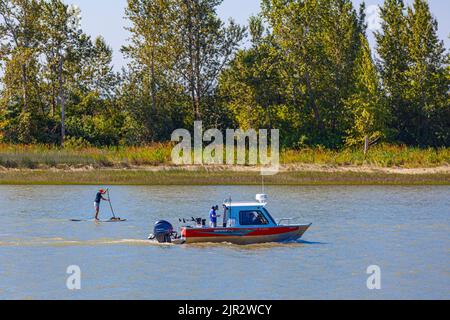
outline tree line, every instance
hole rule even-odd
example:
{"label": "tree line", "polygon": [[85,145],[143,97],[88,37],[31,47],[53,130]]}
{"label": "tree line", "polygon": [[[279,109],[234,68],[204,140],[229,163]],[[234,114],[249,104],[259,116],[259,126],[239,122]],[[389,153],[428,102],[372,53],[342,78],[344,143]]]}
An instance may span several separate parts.
{"label": "tree line", "polygon": [[380,141],[418,146],[450,146],[450,54],[438,36],[438,26],[426,0],[417,0],[409,7],[401,0],[385,0],[380,9],[381,29],[375,33],[376,49],[373,53],[369,44],[364,3],[356,9],[351,0],[261,0],[261,13],[250,18],[247,26],[240,26],[232,20],[222,22],[216,11],[223,0],[128,0],[124,15],[128,21],[130,38],[121,50],[128,63],[120,72],[115,72],[112,65],[112,51],[102,37],[93,39],[81,29],[79,9],[60,0],[0,0],[0,141],[7,143],[40,143],[60,145],[142,145],[170,140],[171,133],[178,128],[193,128],[193,122],[200,119],[207,128],[280,128],[281,145],[292,149],[318,145],[336,149],[343,146],[369,146]]}

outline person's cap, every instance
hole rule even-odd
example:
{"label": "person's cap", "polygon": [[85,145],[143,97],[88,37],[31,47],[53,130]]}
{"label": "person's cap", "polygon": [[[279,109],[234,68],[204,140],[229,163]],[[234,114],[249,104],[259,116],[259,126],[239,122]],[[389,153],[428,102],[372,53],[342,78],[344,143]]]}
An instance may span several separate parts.
{"label": "person's cap", "polygon": [[99,192],[101,193],[105,193],[105,190],[104,189],[100,189]]}

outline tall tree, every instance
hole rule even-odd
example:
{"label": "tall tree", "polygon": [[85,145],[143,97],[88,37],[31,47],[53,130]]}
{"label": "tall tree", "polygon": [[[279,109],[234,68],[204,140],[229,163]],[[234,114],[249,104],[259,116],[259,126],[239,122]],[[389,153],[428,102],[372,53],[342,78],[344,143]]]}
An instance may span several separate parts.
{"label": "tall tree", "polygon": [[355,92],[346,100],[346,105],[349,110],[352,117],[352,127],[348,129],[346,141],[348,145],[364,145],[364,153],[367,154],[369,147],[383,136],[385,130],[387,114],[380,86],[377,70],[371,56],[371,52],[369,44],[365,36],[360,34],[362,45],[357,56],[355,70]]}
{"label": "tall tree", "polygon": [[330,146],[338,146],[342,141],[342,136],[348,124],[343,103],[352,91],[354,62],[360,45],[360,39],[359,34],[364,31],[363,16],[359,16],[350,0],[306,0],[302,1],[290,0],[263,0],[262,5],[263,14],[273,31],[274,38],[285,61],[284,69],[288,72],[287,78],[291,83],[293,98],[300,111],[306,104],[305,113],[312,114],[312,120],[307,122],[313,125],[307,130],[310,140]]}
{"label": "tall tree", "polygon": [[[11,0],[7,1],[0,1],[0,43],[2,43],[1,57],[5,67],[3,78],[3,84],[4,88],[2,108],[9,108],[5,111],[9,120],[6,121],[11,125],[5,124],[13,131],[10,131],[12,137],[16,136],[21,142],[31,142],[36,132],[33,132],[34,122],[36,118],[36,110],[39,104],[38,83],[39,66],[38,62],[39,48],[39,41],[42,34],[39,21],[40,9],[39,1],[35,0]],[[14,117],[17,117],[18,123],[14,125]]]}
{"label": "tall tree", "polygon": [[[153,140],[169,136],[168,130],[181,122],[190,125],[194,119],[201,119],[216,124],[222,121],[222,114],[218,106],[215,93],[219,75],[232,57],[244,35],[244,28],[237,26],[232,20],[227,26],[217,17],[216,8],[223,1],[218,0],[128,0],[126,15],[132,24],[129,30],[131,34],[130,44],[121,49],[130,59],[129,70],[123,89],[135,91],[134,95],[123,93],[122,98],[129,100],[133,110],[130,114],[138,115],[145,125],[148,139]],[[148,109],[142,109],[142,106],[152,106]]]}
{"label": "tall tree", "polygon": [[168,74],[167,70],[171,69],[174,62],[174,56],[171,50],[173,46],[175,31],[174,25],[175,13],[173,0],[128,0],[128,2],[125,14],[132,24],[128,29],[131,34],[131,44],[122,48],[125,55],[133,60],[133,62],[144,68],[143,72],[147,74],[149,86],[149,92],[151,99],[151,108],[154,113],[156,110],[161,103],[158,100],[158,92],[162,86],[164,79]]}
{"label": "tall tree", "polygon": [[437,34],[438,24],[431,14],[426,0],[414,1],[413,7],[406,8],[402,0],[386,0],[381,9],[382,29],[376,36],[378,46],[377,48],[380,59],[378,65],[386,98],[392,115],[390,126],[395,132],[395,140],[408,144],[417,145],[437,145],[448,144],[449,135],[448,120],[448,94],[449,84],[446,78],[446,57],[443,42],[438,39]]}
{"label": "tall tree", "polygon": [[327,82],[326,89],[320,94],[325,97],[322,103],[328,120],[329,136],[333,144],[341,144],[340,140],[342,135],[349,126],[347,110],[344,106],[344,102],[353,91],[355,83],[355,61],[361,45],[361,41],[365,39],[365,28],[363,20],[364,11],[360,10],[361,16],[360,18],[353,6],[352,0],[336,0],[330,1],[326,4],[320,3],[323,9],[321,26],[323,37],[324,56],[325,64],[321,67],[320,72],[321,82]]}
{"label": "tall tree", "polygon": [[227,27],[217,15],[216,9],[224,0],[177,0],[175,9],[178,13],[176,23],[176,29],[179,35],[175,49],[176,57],[175,69],[184,85],[186,92],[191,97],[191,106],[194,119],[202,120],[202,110],[205,106],[205,97],[211,96],[216,88],[218,78],[220,73],[230,60],[244,36],[245,29],[230,20]]}
{"label": "tall tree", "polygon": [[[82,33],[80,26],[80,10],[75,6],[70,6],[65,4],[60,0],[50,0],[43,3],[43,26],[46,37],[44,45],[44,49],[50,74],[50,80],[54,83],[52,87],[57,93],[58,101],[60,106],[61,130],[60,141],[62,146],[64,146],[66,131],[65,125],[66,113],[66,84],[68,75],[67,66],[71,59],[76,56],[75,49],[78,40]],[[54,114],[54,107],[52,107],[52,113]]]}
{"label": "tall tree", "polygon": [[23,110],[29,109],[27,81],[28,83],[27,71],[28,63],[35,58],[38,51],[38,43],[40,35],[39,20],[40,8],[39,1],[35,0],[12,0],[8,1],[0,1],[0,15],[3,21],[0,24],[0,35],[6,43],[7,52],[16,59],[20,60],[21,70],[21,79],[23,99]]}
{"label": "tall tree", "polygon": [[[131,35],[129,44],[122,47],[122,51],[130,61],[124,76],[121,92],[121,101],[128,112],[127,121],[130,128],[144,128],[138,136],[145,141],[154,141],[170,137],[170,131],[178,121],[173,119],[185,114],[179,110],[186,104],[182,96],[182,87],[178,80],[178,75],[174,66],[177,56],[175,49],[178,45],[176,21],[177,17],[175,0],[128,0],[125,14],[132,24],[128,29]],[[129,137],[134,144],[136,139]]]}
{"label": "tall tree", "polygon": [[403,0],[385,0],[383,6],[380,7],[381,30],[375,33],[377,44],[377,51],[379,58],[377,62],[378,69],[381,76],[384,91],[392,116],[390,123],[390,127],[394,130],[397,137],[405,142],[407,140],[405,127],[408,114],[408,102],[405,96],[404,88],[407,82],[405,73],[408,67],[407,21],[405,15],[405,6]]}
{"label": "tall tree", "polygon": [[450,84],[446,78],[446,59],[444,43],[437,36],[438,23],[432,15],[427,0],[415,0],[413,6],[408,8],[407,23],[407,42],[409,62],[405,75],[408,80],[405,93],[411,107],[410,125],[406,128],[417,144],[422,146],[429,145],[441,145],[449,142],[450,128],[441,127],[442,123],[442,116],[449,115],[449,109],[448,100]]}
{"label": "tall tree", "polygon": [[[291,71],[290,78],[292,82],[293,92],[294,95],[305,95],[308,107],[313,113],[316,125],[316,129],[322,133],[324,130],[324,124],[323,115],[318,104],[318,89],[314,81],[313,76],[317,71],[323,57],[323,53],[317,38],[318,25],[320,20],[320,6],[319,2],[315,0],[302,1],[262,0],[262,11],[269,24],[273,29],[275,40],[282,50],[281,54],[284,55],[286,68]],[[303,101],[297,97],[295,101]]]}
{"label": "tall tree", "polygon": [[281,136],[283,146],[291,146],[299,141],[300,126],[304,123],[301,118],[302,116],[292,98],[290,84],[283,60],[283,56],[274,41],[273,35],[265,28],[261,17],[257,16],[250,19],[249,26],[252,44],[250,48],[240,50],[227,68],[221,73],[219,84],[219,94],[225,109],[229,111],[235,125],[243,129],[258,128],[277,128],[291,134]]}
{"label": "tall tree", "polygon": [[91,51],[88,58],[88,62],[85,70],[89,78],[85,80],[89,82],[88,90],[96,93],[100,98],[104,99],[113,97],[118,83],[118,79],[117,75],[113,70],[112,62],[113,52],[110,46],[105,41],[103,37],[97,37],[94,41]]}

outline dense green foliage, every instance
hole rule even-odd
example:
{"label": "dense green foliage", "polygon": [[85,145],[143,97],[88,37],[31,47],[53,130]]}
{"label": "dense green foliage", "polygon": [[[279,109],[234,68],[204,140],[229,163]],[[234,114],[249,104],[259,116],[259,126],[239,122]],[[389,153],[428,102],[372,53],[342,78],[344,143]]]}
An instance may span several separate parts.
{"label": "dense green foliage", "polygon": [[[437,36],[437,25],[426,0],[415,0],[411,7],[406,7],[402,0],[386,0],[381,8],[382,29],[376,33],[376,52],[371,52],[367,37],[364,4],[357,10],[350,0],[262,0],[262,12],[249,20],[247,29],[234,23],[221,21],[216,12],[223,0],[128,0],[124,15],[129,22],[130,40],[121,49],[129,64],[119,73],[114,72],[111,64],[112,51],[102,38],[92,39],[81,30],[78,9],[59,0],[0,0],[0,141],[7,143],[35,143],[56,144],[84,147],[95,146],[141,145],[168,141],[173,130],[180,127],[193,128],[193,120],[203,120],[205,127],[228,128],[279,128],[282,146],[292,148],[315,146],[338,148],[345,146],[369,147],[379,141],[424,147],[450,146],[450,56]],[[247,36],[251,44],[244,49],[239,47]]]}

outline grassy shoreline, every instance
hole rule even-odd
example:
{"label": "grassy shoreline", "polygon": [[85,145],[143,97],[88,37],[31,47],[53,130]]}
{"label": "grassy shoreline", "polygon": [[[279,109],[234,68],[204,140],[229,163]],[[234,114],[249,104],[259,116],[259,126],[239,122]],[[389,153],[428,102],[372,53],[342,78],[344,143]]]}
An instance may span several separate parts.
{"label": "grassy shoreline", "polygon": [[[53,146],[37,145],[10,145],[0,144],[0,184],[30,185],[35,184],[49,185],[51,184],[96,185],[261,185],[261,176],[257,167],[213,166],[196,166],[174,167],[171,163],[172,144],[155,144],[143,147],[77,148],[61,149]],[[422,149],[391,145],[381,145],[372,148],[367,158],[360,150],[349,149],[339,150],[329,150],[320,148],[296,150],[282,150],[280,156],[282,169],[279,174],[264,178],[267,185],[450,185],[450,148],[432,149]]]}
{"label": "grassy shoreline", "polygon": [[[85,170],[0,170],[0,185],[260,185],[262,180],[260,173],[255,170],[246,171],[226,170],[210,170],[202,168],[192,169],[182,169],[160,170],[154,168],[144,170],[140,169],[124,170],[117,169]],[[355,168],[340,169],[336,168],[331,170],[284,170],[273,176],[266,176],[263,181],[267,185],[394,185],[450,185],[450,170],[443,169],[435,171],[425,170],[421,172],[407,172],[372,169],[363,170]]]}
{"label": "grassy shoreline", "polygon": [[[0,144],[0,167],[11,169],[39,169],[77,167],[91,166],[98,169],[105,168],[127,169],[131,167],[154,166],[168,166],[172,164],[171,155],[174,144],[155,144],[139,147],[108,147],[96,148],[92,147],[68,148],[62,149],[54,146],[42,145],[16,145]],[[280,163],[284,165],[302,164],[326,166],[369,166],[385,168],[391,167],[412,168],[429,168],[450,165],[450,148],[435,149],[431,148],[424,149],[395,145],[379,145],[372,148],[366,157],[360,149],[347,148],[340,150],[331,150],[318,147],[314,148],[305,148],[297,150],[289,149],[280,151]]]}

